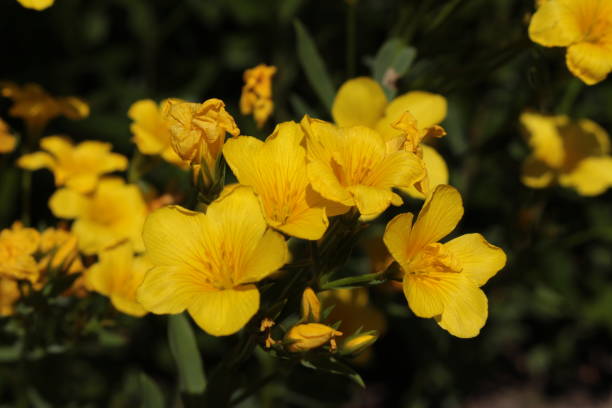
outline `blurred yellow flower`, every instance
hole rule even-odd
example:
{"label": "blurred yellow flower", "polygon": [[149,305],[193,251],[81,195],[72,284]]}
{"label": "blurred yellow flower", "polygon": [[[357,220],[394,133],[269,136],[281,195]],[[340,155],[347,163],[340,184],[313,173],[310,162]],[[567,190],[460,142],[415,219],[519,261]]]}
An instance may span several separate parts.
{"label": "blurred yellow flower", "polygon": [[313,321],[318,322],[321,318],[321,305],[317,295],[312,288],[308,287],[304,291],[302,295],[301,304],[301,317],[303,321]]}
{"label": "blurred yellow flower", "polygon": [[[335,122],[341,127],[360,125],[377,130],[383,137],[386,142],[393,140],[402,135],[405,131],[393,127],[392,124],[398,121],[407,111],[411,115],[417,132],[428,136],[436,134],[429,129],[438,130],[437,125],[445,119],[447,111],[447,103],[445,98],[441,95],[420,91],[412,91],[399,96],[388,102],[383,90],[377,82],[368,77],[359,77],[347,81],[342,85],[335,97],[332,108],[332,114]],[[422,159],[427,170],[428,185],[431,189],[440,184],[448,184],[448,169],[444,160],[433,147],[422,144]],[[410,195],[416,198],[424,198],[423,194],[414,188],[406,190]]]}
{"label": "blurred yellow flower", "polygon": [[544,188],[556,182],[565,187],[574,188],[580,195],[591,196],[601,194],[612,186],[612,157],[610,153],[610,143],[608,133],[593,121],[587,119],[571,120],[565,116],[548,116],[526,112],[521,115],[520,120],[526,131],[528,142],[534,151],[525,161],[523,165],[522,180],[525,185],[534,188]]}
{"label": "blurred yellow flower", "polygon": [[55,0],[17,0],[23,7],[40,11],[52,6]]}
{"label": "blurred yellow flower", "polygon": [[5,229],[0,232],[0,276],[3,276],[16,279],[25,279],[35,283],[39,278],[39,269],[34,254],[37,252],[40,240],[40,235],[37,230],[30,228],[24,228],[20,222],[15,222],[10,229]]}
{"label": "blurred yellow flower", "polygon": [[88,269],[85,273],[85,278],[87,286],[99,293],[108,297],[116,309],[126,314],[139,317],[148,313],[136,299],[136,291],[143,281],[146,272],[153,266],[144,255],[134,256],[132,245],[128,242],[106,250],[101,251],[98,255],[99,261]]}
{"label": "blurred yellow flower", "polygon": [[131,241],[136,251],[144,250],[141,234],[142,228],[147,212],[147,208],[141,193],[136,185],[125,184],[124,180],[117,178],[105,178],[100,180],[97,188],[90,196],[66,188],[56,191],[50,199],[49,205],[54,215],[61,218],[76,219],[72,227],[72,232],[76,235],[81,251],[86,254],[93,254],[127,240]]}
{"label": "blurred yellow flower", "polygon": [[0,118],[0,153],[9,153],[13,151],[16,146],[16,138],[10,132],[8,125]]}
{"label": "blurred yellow flower", "polygon": [[10,116],[18,117],[24,120],[27,124],[29,133],[39,136],[49,120],[59,116],[63,116],[74,120],[83,118],[89,116],[89,107],[85,102],[78,98],[74,97],[52,97],[39,85],[31,83],[26,84],[22,87],[10,82],[2,82],[0,85],[0,94],[13,100],[13,104],[9,112]]}
{"label": "blurred yellow flower", "polygon": [[356,288],[354,289],[338,289],[326,291],[320,293],[323,308],[334,306],[326,320],[332,322],[342,322],[340,327],[345,334],[350,335],[354,333],[361,328],[366,331],[375,330],[382,335],[386,330],[386,320],[384,314],[369,302],[369,294],[367,288]]}
{"label": "blurred yellow flower", "polygon": [[407,189],[423,178],[424,172],[420,159],[412,153],[403,150],[391,149],[379,133],[364,126],[354,126],[340,129],[329,123],[304,116],[302,124],[307,136],[308,175],[313,188],[326,199],[348,207],[357,206],[363,221],[371,220],[387,209],[390,204],[402,205],[402,198],[391,190],[393,188],[402,188]]}
{"label": "blurred yellow flower", "polygon": [[323,324],[317,323],[309,323],[305,324],[300,324],[293,327],[285,334],[285,341],[289,342],[287,349],[292,352],[302,352],[319,347],[329,342],[330,344],[330,348],[332,352],[336,350],[336,344],[334,338],[343,334],[343,333]]}
{"label": "blurred yellow flower", "polygon": [[404,272],[403,283],[404,293],[413,312],[419,317],[434,318],[440,326],[454,336],[465,338],[476,336],[484,325],[488,314],[488,305],[486,296],[480,288],[505,265],[506,257],[503,250],[490,244],[479,234],[465,234],[443,244],[437,241],[453,231],[463,214],[462,198],[457,190],[447,185],[439,185],[426,200],[414,224],[412,213],[400,214],[391,220],[385,230],[384,241],[392,256],[399,264]]}
{"label": "blurred yellow flower", "polygon": [[75,146],[69,139],[59,136],[49,136],[41,139],[40,145],[45,151],[40,151],[22,156],[17,163],[20,167],[30,170],[35,170],[43,168],[47,168],[53,172],[56,186],[63,186],[81,193],[89,193],[95,189],[101,176],[108,173],[127,169],[128,162],[125,156],[111,152],[112,144],[96,141],[85,141]]}
{"label": "blurred yellow flower", "polygon": [[140,152],[147,155],[159,155],[165,160],[169,162],[185,168],[188,164],[181,159],[174,150],[170,142],[171,136],[169,126],[164,116],[164,108],[169,106],[170,101],[164,100],[158,106],[153,100],[147,99],[134,102],[128,110],[128,115],[134,122],[129,126],[133,136],[133,140]]}
{"label": "blurred yellow flower", "polygon": [[259,292],[255,284],[275,272],[285,264],[289,257],[287,245],[281,234],[268,229],[257,198],[249,187],[234,186],[226,188],[219,199],[210,204],[206,214],[190,211],[178,206],[170,206],[157,210],[149,216],[144,226],[143,235],[148,257],[155,267],[147,272],[143,283],[138,290],[138,300],[147,310],[157,314],[173,314],[180,313],[187,309],[198,325],[208,333],[216,336],[229,335],[239,331],[259,309]]}
{"label": "blurred yellow flower", "polygon": [[39,250],[43,256],[38,264],[44,269],[52,268],[55,269],[66,269],[71,272],[80,272],[83,268],[78,251],[78,242],[76,236],[69,231],[59,228],[46,228],[40,235],[40,243]]}
{"label": "blurred yellow flower", "polygon": [[571,73],[588,85],[592,85],[604,80],[612,69],[612,3],[608,0],[550,0],[542,2],[532,18],[529,27],[529,35],[532,41],[547,47],[567,47],[566,64]]}
{"label": "blurred yellow flower", "polygon": [[0,275],[0,317],[8,316],[13,314],[14,310],[13,304],[20,298],[20,294],[17,281]]}
{"label": "blurred yellow flower", "polygon": [[240,183],[252,187],[258,196],[267,222],[270,226],[287,234],[300,238],[314,240],[321,238],[328,225],[323,199],[313,190],[308,178],[305,149],[302,145],[303,133],[299,125],[293,122],[285,122],[278,125],[273,133],[263,142],[251,136],[241,136],[228,141],[223,150],[227,162]]}
{"label": "blurred yellow flower", "polygon": [[243,115],[253,114],[258,127],[261,128],[265,123],[272,112],[274,107],[272,99],[272,88],[271,86],[272,78],[276,72],[276,67],[261,64],[253,68],[247,69],[244,73],[244,79],[245,85],[243,86],[240,101],[240,108]]}

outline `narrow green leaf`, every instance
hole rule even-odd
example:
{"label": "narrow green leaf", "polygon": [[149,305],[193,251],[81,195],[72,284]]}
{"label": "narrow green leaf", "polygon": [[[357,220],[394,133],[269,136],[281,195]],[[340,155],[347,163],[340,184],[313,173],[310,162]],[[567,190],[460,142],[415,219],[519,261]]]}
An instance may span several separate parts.
{"label": "narrow green leaf", "polygon": [[415,59],[417,51],[414,47],[407,46],[402,40],[395,38],[391,38],[382,45],[377,54],[373,66],[373,76],[376,81],[380,83],[388,99],[392,99],[396,95],[395,81],[405,75]]}
{"label": "narrow green leaf", "polygon": [[304,26],[299,20],[295,20],[294,24],[297,40],[297,50],[299,59],[310,84],[325,107],[330,113],[335,93],[335,88],[330,78],[329,74],[312,38]]}
{"label": "narrow green leaf", "polygon": [[178,367],[180,382],[180,387],[183,392],[190,394],[199,394],[203,393],[206,387],[206,380],[203,369],[202,362],[191,325],[184,314],[178,315],[170,315],[168,319],[168,334],[170,349]]}
{"label": "narrow green leaf", "polygon": [[141,400],[142,401],[141,408],[164,408],[164,398],[162,393],[157,385],[150,377],[143,373],[140,373],[139,380],[140,380]]}
{"label": "narrow green leaf", "polygon": [[350,367],[332,356],[312,355],[307,355],[300,361],[303,366],[309,368],[343,376],[348,378],[364,389],[366,384],[358,373]]}

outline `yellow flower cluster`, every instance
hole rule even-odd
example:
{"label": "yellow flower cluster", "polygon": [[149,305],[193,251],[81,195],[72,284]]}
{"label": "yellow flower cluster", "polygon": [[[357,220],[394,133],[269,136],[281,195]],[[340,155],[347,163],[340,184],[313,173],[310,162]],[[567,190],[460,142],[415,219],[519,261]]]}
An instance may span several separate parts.
{"label": "yellow flower cluster", "polygon": [[271,86],[272,78],[276,72],[276,67],[261,64],[253,68],[249,69],[244,72],[244,83],[240,100],[240,108],[243,115],[253,114],[255,120],[258,127],[262,128],[274,109],[274,105],[272,99],[272,88]]}

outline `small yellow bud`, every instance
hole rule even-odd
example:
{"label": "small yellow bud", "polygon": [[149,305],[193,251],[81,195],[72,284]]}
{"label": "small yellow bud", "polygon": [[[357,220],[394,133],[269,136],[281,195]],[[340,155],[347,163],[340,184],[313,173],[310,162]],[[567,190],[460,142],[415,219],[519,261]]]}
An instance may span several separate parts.
{"label": "small yellow bud", "polygon": [[288,346],[288,350],[292,352],[302,352],[319,347],[330,341],[330,347],[332,351],[335,351],[336,346],[334,338],[336,336],[340,336],[344,333],[335,330],[331,327],[317,323],[309,323],[295,326],[289,330],[285,336],[285,340],[291,342]]}
{"label": "small yellow bud", "polygon": [[316,321],[320,321],[320,315],[321,307],[320,302],[316,294],[311,287],[307,287],[304,291],[302,295],[301,311],[302,319],[305,321],[309,321],[311,320]]}
{"label": "small yellow bud", "polygon": [[351,354],[359,354],[374,343],[378,339],[378,335],[372,332],[361,334],[348,339],[342,344],[340,349],[340,353],[344,355]]}

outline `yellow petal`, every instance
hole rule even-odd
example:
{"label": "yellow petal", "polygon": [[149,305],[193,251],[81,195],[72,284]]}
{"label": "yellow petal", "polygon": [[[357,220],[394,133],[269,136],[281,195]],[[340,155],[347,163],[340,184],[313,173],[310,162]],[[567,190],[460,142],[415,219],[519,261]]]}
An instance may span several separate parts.
{"label": "yellow petal", "polygon": [[308,208],[299,213],[293,213],[291,219],[284,224],[277,227],[278,229],[288,235],[308,240],[317,240],[323,236],[329,224],[325,207],[322,206],[318,208]]}
{"label": "yellow petal", "polygon": [[575,188],[580,195],[587,196],[594,196],[604,193],[608,188],[612,187],[612,157],[608,156],[602,157],[591,157],[583,160],[569,173],[560,175],[559,180],[561,185]]}
{"label": "yellow petal", "polygon": [[41,148],[51,153],[56,159],[61,160],[69,156],[73,153],[74,149],[72,142],[68,139],[64,137],[60,136],[49,136],[41,139],[40,144]]}
{"label": "yellow petal", "polygon": [[289,251],[285,240],[282,235],[272,230],[267,230],[259,240],[257,247],[254,250],[244,269],[244,272],[236,283],[241,284],[260,281],[280,269],[283,265],[289,261],[290,257]]}
{"label": "yellow petal", "polygon": [[580,39],[583,35],[578,22],[575,7],[569,7],[569,3],[577,3],[574,1],[558,0],[544,2],[535,13],[532,18],[528,30],[531,40],[539,44],[547,47],[560,46],[567,46]]}
{"label": "yellow petal", "polygon": [[18,1],[23,7],[36,10],[41,11],[53,5],[53,4],[55,0],[18,0]]}
{"label": "yellow petal", "polygon": [[457,275],[454,284],[454,292],[449,292],[444,305],[444,312],[435,318],[440,326],[454,336],[462,338],[469,338],[477,336],[487,320],[488,314],[488,302],[486,297],[482,290],[477,287],[466,275],[461,273],[448,275]]}
{"label": "yellow petal", "polygon": [[85,193],[90,192],[95,189],[98,182],[98,175],[89,173],[80,173],[82,174],[77,174],[66,181],[66,187],[67,187],[78,192]]}
{"label": "yellow petal", "polygon": [[557,167],[561,166],[565,158],[563,139],[560,135],[558,125],[566,119],[562,117],[548,116],[526,112],[520,115],[520,121],[527,132],[528,141],[534,152],[534,156],[540,160],[545,162],[551,167]]}
{"label": "yellow petal", "polygon": [[387,209],[393,199],[393,192],[389,189],[380,188],[361,185],[356,185],[348,188],[355,200],[356,205],[360,213],[360,219],[363,221],[369,221],[375,218]]}
{"label": "yellow petal", "polygon": [[372,79],[367,77],[359,77],[345,82],[340,88],[334,100],[332,108],[332,115],[336,123],[342,127],[361,125],[374,128],[377,122],[382,118],[387,102],[386,96],[378,83]]}
{"label": "yellow petal", "polygon": [[24,155],[20,157],[17,163],[19,167],[29,170],[37,170],[42,168],[46,168],[51,169],[55,166],[55,161],[52,156],[45,152],[36,152]]}
{"label": "yellow petal", "polygon": [[403,213],[405,214],[400,214],[393,218],[387,225],[384,233],[383,240],[387,248],[395,260],[401,265],[407,265],[410,260],[407,253],[408,241],[412,229],[413,219],[413,213]]}
{"label": "yellow petal", "polygon": [[49,206],[52,212],[56,217],[69,219],[78,217],[85,212],[88,207],[88,202],[86,198],[78,192],[68,189],[59,189],[50,197]]}
{"label": "yellow petal", "polygon": [[554,171],[544,162],[530,155],[523,164],[522,169],[521,181],[527,186],[533,188],[543,188],[551,185],[554,179],[555,175]]}
{"label": "yellow petal", "polygon": [[350,193],[340,184],[332,168],[321,161],[314,161],[307,164],[307,173],[310,181],[311,181],[313,189],[325,198],[331,201],[336,202],[349,207],[355,205],[354,200]]}
{"label": "yellow petal", "polygon": [[480,234],[467,234],[456,238],[444,244],[458,260],[462,266],[462,274],[466,274],[475,282],[477,286],[482,286],[494,275],[505,266],[506,260],[506,256],[503,250],[491,244]]}
{"label": "yellow petal", "polygon": [[[448,184],[449,178],[449,174],[447,165],[444,159],[433,147],[423,144],[422,143],[423,160],[427,173],[429,191],[433,191],[438,185]],[[405,191],[413,198],[425,199],[425,195],[420,192],[413,186]]]}
{"label": "yellow petal", "polygon": [[239,288],[209,292],[197,297],[189,308],[189,312],[195,321],[203,330],[212,335],[217,336],[222,336],[234,334],[244,326],[259,309],[259,293],[257,289],[254,285],[249,285]]}
{"label": "yellow petal", "polygon": [[141,317],[147,314],[147,310],[139,303],[119,295],[111,295],[111,301],[114,307],[118,310],[126,314],[137,317]]}
{"label": "yellow petal", "polygon": [[456,226],[463,215],[463,206],[460,193],[453,187],[446,185],[439,185],[427,199],[422,208],[413,227],[408,246],[408,257],[410,258],[415,255],[418,251],[427,245],[438,241],[450,233]]}
{"label": "yellow petal", "polygon": [[[410,308],[416,316],[426,318],[430,318],[441,314],[444,310],[444,302],[446,297],[451,296],[443,292],[447,291],[454,292],[455,288],[452,286],[453,280],[445,281],[444,276],[440,278],[422,274],[424,275],[405,274],[403,282],[403,290]],[[450,275],[449,278],[453,278],[455,274],[444,274],[445,275]]]}
{"label": "yellow petal", "polygon": [[612,69],[612,46],[593,43],[582,42],[571,46],[567,49],[566,60],[568,68],[572,74],[579,78],[588,85],[593,85],[605,79]]}

